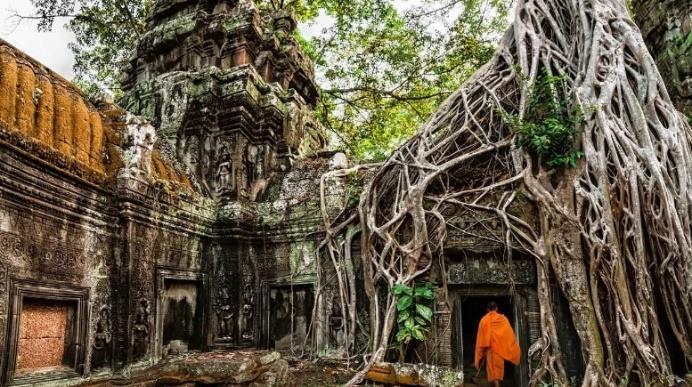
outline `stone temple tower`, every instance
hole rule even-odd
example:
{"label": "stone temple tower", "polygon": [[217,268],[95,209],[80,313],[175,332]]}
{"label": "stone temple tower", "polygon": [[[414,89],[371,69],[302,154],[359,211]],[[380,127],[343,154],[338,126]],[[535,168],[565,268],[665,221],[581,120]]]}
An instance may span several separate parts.
{"label": "stone temple tower", "polygon": [[140,40],[135,53],[123,70],[122,81],[124,96],[119,102],[127,111],[149,118],[174,148],[177,158],[187,166],[203,191],[214,198],[226,200],[259,200],[273,172],[289,170],[295,157],[316,152],[326,145],[325,135],[314,117],[313,111],[319,96],[312,63],[294,39],[295,19],[289,14],[281,11],[270,14],[262,14],[251,0],[158,0],[148,20],[148,31]]}

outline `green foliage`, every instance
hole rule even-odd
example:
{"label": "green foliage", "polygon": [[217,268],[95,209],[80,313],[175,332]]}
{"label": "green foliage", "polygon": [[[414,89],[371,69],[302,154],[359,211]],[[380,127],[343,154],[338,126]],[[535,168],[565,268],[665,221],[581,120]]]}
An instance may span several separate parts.
{"label": "green foliage", "polygon": [[[381,160],[415,132],[447,96],[493,55],[496,37],[506,26],[508,2],[465,0],[451,2],[447,0],[427,0],[420,7],[402,10],[402,1],[367,1],[359,0],[334,8],[325,8],[323,12],[334,18],[334,24],[310,41],[319,55],[314,56],[323,89],[320,116],[324,124],[334,135],[336,145],[347,149],[358,160]],[[457,11],[460,17],[445,24],[445,17]]]}
{"label": "green foliage", "polygon": [[397,329],[396,340],[402,349],[415,340],[420,341],[424,341],[429,330],[433,315],[432,303],[435,297],[433,285],[428,282],[415,284],[411,287],[403,284],[397,284],[392,287],[391,292],[397,299]]}
{"label": "green foliage", "polygon": [[692,53],[692,32],[683,35],[678,31],[671,37],[672,44],[666,47],[666,49],[659,57],[659,59],[666,60],[674,60],[685,55]]}
{"label": "green foliage", "polygon": [[[416,6],[394,0],[254,0],[257,6],[266,11],[292,12],[304,29],[318,21],[325,27],[316,37],[305,37],[296,31],[295,39],[315,62],[322,95],[317,115],[332,135],[334,147],[348,150],[354,159],[382,160],[414,132],[452,91],[492,56],[496,41],[507,24],[507,13],[511,3],[501,0],[423,0]],[[76,42],[71,47],[76,57],[75,73],[80,83],[90,89],[105,88],[117,98],[119,93],[119,70],[134,50],[137,40],[145,31],[145,19],[155,0],[31,0],[37,9],[35,14],[26,16],[40,19],[39,30],[50,30],[56,19],[69,18],[68,28],[75,34]]]}
{"label": "green foliage", "polygon": [[578,127],[583,118],[582,112],[575,108],[566,86],[565,79],[560,76],[551,75],[543,70],[532,86],[531,95],[528,101],[525,114],[523,119],[517,116],[506,116],[505,118],[517,135],[517,145],[533,154],[550,167],[576,167],[579,158],[583,157],[583,152],[575,148],[576,137],[578,133]]}
{"label": "green foliage", "polygon": [[36,8],[36,14],[27,17],[38,18],[38,31],[50,31],[57,19],[68,19],[67,28],[74,33],[75,41],[69,45],[75,56],[75,74],[80,86],[86,86],[88,94],[98,93],[97,89],[106,89],[116,96],[119,92],[118,77],[120,69],[132,52],[139,38],[145,31],[145,19],[154,0],[30,0]]}
{"label": "green foliage", "polygon": [[350,174],[348,184],[346,188],[347,202],[347,207],[355,207],[359,204],[360,200],[360,194],[363,190],[362,183],[359,179],[358,172],[353,172],[355,173]]}

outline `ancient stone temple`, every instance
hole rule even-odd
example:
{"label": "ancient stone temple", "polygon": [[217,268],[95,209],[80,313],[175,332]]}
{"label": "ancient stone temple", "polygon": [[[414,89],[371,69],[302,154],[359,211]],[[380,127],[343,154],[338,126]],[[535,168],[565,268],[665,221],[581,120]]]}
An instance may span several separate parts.
{"label": "ancient stone temple", "polygon": [[263,15],[248,1],[177,1],[158,1],[149,20],[149,32],[144,35],[123,74],[125,97],[116,104],[88,102],[73,85],[3,41],[0,45],[0,319],[1,375],[3,383],[29,383],[114,373],[127,368],[150,365],[163,358],[184,352],[253,346],[286,347],[303,343],[312,315],[316,229],[320,219],[317,189],[320,174],[328,169],[333,154],[325,151],[326,139],[312,112],[318,97],[312,66],[292,36],[296,21],[288,14]]}
{"label": "ancient stone temple", "polygon": [[[347,166],[344,154],[327,151],[326,135],[313,114],[319,97],[312,64],[294,39],[295,20],[288,13],[263,14],[248,0],[160,0],[155,3],[147,28],[121,77],[125,96],[116,103],[90,102],[73,85],[8,44],[0,40],[0,333],[0,384],[75,383],[86,378],[105,378],[154,365],[166,358],[186,353],[252,347],[286,349],[307,345],[313,348],[340,348],[341,311],[328,290],[316,298],[316,279],[321,270],[314,254],[321,239],[320,178],[326,171]],[[452,308],[438,303],[430,362],[463,368],[471,357],[472,333],[486,298],[497,298],[514,323],[525,350],[540,331],[532,260],[518,256],[508,263],[499,245],[451,233],[446,251]],[[328,185],[328,212],[345,206],[344,183],[336,179]],[[527,360],[516,371],[516,385],[527,382]],[[478,227],[473,219],[458,218],[458,229]]]}

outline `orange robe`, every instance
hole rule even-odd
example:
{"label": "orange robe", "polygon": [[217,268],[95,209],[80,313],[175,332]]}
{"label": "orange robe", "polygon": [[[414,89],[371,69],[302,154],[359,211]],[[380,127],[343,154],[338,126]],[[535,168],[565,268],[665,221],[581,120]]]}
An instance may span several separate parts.
{"label": "orange robe", "polygon": [[475,366],[478,370],[482,358],[486,357],[487,380],[491,382],[496,380],[501,381],[504,379],[504,361],[507,360],[518,366],[521,355],[521,350],[513,330],[507,318],[496,311],[490,311],[480,321],[477,334],[475,350]]}

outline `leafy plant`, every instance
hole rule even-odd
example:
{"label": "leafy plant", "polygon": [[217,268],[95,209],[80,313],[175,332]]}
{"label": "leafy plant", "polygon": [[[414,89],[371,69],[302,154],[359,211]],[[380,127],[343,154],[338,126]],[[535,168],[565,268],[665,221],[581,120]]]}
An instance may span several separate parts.
{"label": "leafy plant", "polygon": [[578,133],[578,126],[584,116],[579,109],[574,107],[571,96],[566,92],[565,77],[552,75],[543,70],[532,86],[531,95],[527,103],[526,111],[523,120],[517,116],[510,116],[505,118],[517,135],[517,145],[522,148],[537,156],[550,167],[576,167],[579,158],[583,157],[583,152],[575,148],[575,139]]}
{"label": "leafy plant", "polygon": [[423,342],[428,334],[433,314],[432,303],[435,297],[433,285],[429,282],[423,283],[415,284],[411,287],[404,284],[397,284],[392,287],[392,294],[397,297],[397,329],[396,340],[400,348],[400,361],[404,360],[405,351],[408,345],[415,340]]}

